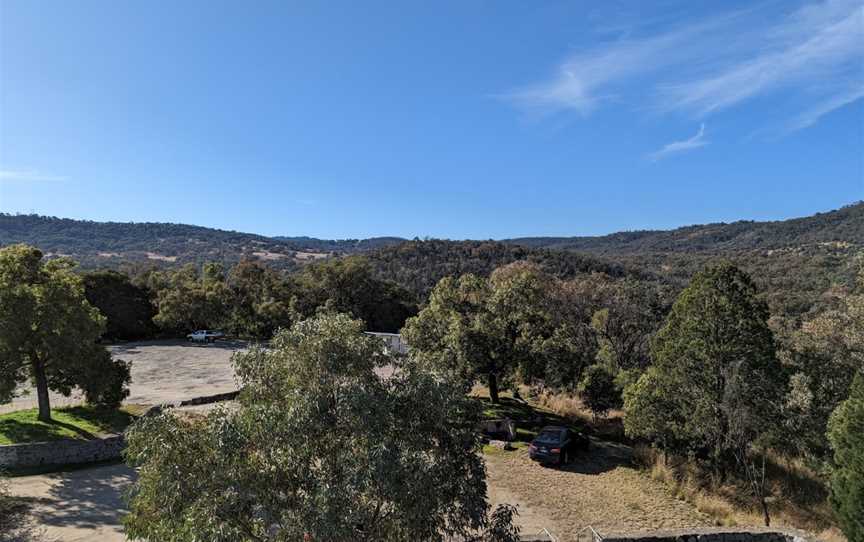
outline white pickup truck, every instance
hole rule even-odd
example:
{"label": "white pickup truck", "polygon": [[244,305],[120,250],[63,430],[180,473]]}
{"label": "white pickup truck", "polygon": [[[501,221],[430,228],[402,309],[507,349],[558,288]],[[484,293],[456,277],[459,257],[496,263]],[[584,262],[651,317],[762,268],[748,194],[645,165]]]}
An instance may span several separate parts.
{"label": "white pickup truck", "polygon": [[187,335],[187,340],[194,342],[213,342],[216,340],[224,337],[223,333],[219,331],[203,330],[199,330],[194,332]]}

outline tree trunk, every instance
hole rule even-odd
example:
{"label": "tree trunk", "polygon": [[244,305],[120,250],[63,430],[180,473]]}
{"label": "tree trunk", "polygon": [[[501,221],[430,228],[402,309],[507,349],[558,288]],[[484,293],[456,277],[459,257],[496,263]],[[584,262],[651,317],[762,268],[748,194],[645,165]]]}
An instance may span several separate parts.
{"label": "tree trunk", "polygon": [[764,521],[766,527],[770,527],[770,517],[768,507],[768,505],[764,496],[763,495],[760,499],[763,512]]}
{"label": "tree trunk", "polygon": [[50,402],[47,379],[45,373],[44,367],[38,357],[34,355],[32,361],[32,366],[33,376],[37,392],[38,404],[38,420],[44,422],[51,422]]}
{"label": "tree trunk", "polygon": [[490,397],[492,404],[499,404],[499,398],[497,376],[495,373],[490,372],[488,375],[488,384]]}

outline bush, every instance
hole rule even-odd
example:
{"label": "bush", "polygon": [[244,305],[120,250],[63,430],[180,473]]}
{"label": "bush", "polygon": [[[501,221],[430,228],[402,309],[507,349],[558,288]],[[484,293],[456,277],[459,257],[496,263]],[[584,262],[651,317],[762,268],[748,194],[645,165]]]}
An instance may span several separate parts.
{"label": "bush", "polygon": [[864,372],[859,371],[853,382],[848,399],[839,405],[832,415],[829,424],[828,438],[834,453],[834,467],[830,481],[831,490],[830,501],[844,533],[851,542],[864,542]]}
{"label": "bush", "polygon": [[608,369],[601,365],[593,365],[587,368],[578,388],[584,403],[590,408],[596,420],[597,416],[605,416],[609,410],[621,406],[621,394],[616,385],[614,377]]}
{"label": "bush", "polygon": [[82,380],[82,386],[87,403],[97,406],[111,408],[117,408],[129,394],[128,384],[131,380],[131,363],[121,360],[113,360],[109,352],[103,348],[99,348],[96,354],[96,360],[86,366],[87,373]]}

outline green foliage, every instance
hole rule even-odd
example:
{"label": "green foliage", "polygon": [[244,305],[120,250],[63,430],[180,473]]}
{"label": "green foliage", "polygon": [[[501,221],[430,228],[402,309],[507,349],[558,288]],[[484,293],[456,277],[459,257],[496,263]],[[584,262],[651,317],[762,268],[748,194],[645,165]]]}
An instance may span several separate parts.
{"label": "green foliage", "polygon": [[[44,262],[40,250],[24,245],[15,245],[0,249],[0,370],[0,402],[9,402],[16,387],[30,378],[38,392],[40,419],[47,422],[50,418],[49,388],[68,396],[75,386],[84,389],[92,400],[111,403],[125,396],[123,389],[128,382],[128,370],[112,361],[104,348],[96,344],[104,329],[104,318],[86,299],[81,278],[72,271],[72,262],[61,259]],[[93,381],[104,377],[114,388],[108,389],[101,385],[95,390]]]}
{"label": "green foliage", "polygon": [[694,451],[704,456],[717,469],[729,464],[736,454],[779,423],[779,404],[785,385],[784,372],[776,357],[773,335],[767,324],[768,312],[764,302],[758,300],[754,286],[747,276],[731,264],[722,264],[699,273],[681,294],[652,345],[653,366],[627,393],[625,406],[628,412],[625,428],[630,436],[648,437],[660,443],[688,442]]}
{"label": "green foliage", "polygon": [[230,292],[229,299],[229,328],[232,333],[247,337],[271,337],[277,329],[289,326],[299,318],[294,306],[296,303],[297,289],[295,282],[283,276],[271,268],[258,262],[248,260],[244,260],[231,269],[227,283]]}
{"label": "green foliage", "polygon": [[[799,437],[798,442],[802,452],[823,459],[829,452],[824,437],[829,417],[843,398],[847,396],[854,374],[864,369],[864,293],[842,293],[837,298],[836,306],[803,323],[800,329],[792,335],[786,361],[797,373],[787,399],[788,421]],[[859,288],[864,285],[864,277],[859,276]]]}
{"label": "green foliage", "polygon": [[864,542],[864,372],[859,371],[855,376],[848,398],[840,404],[831,416],[827,435],[834,453],[834,466],[830,481],[831,493],[830,500],[843,531],[850,542]]}
{"label": "green foliage", "polygon": [[362,334],[363,324],[344,315],[324,314],[278,333],[269,350],[253,349],[235,358],[236,372],[244,388],[238,409],[215,410],[204,421],[188,423],[168,414],[143,419],[128,431],[127,459],[139,468],[140,478],[130,494],[130,512],[125,521],[128,535],[138,539],[236,541],[267,540],[442,540],[449,536],[470,540],[488,540],[486,526],[500,533],[511,532],[506,509],[489,519],[484,468],[475,427],[480,415],[474,402],[464,396],[460,388],[408,364],[387,380],[376,375],[375,368],[387,363],[377,340]]}
{"label": "green foliage", "polygon": [[510,378],[521,365],[523,374],[535,374],[544,361],[544,355],[536,349],[536,344],[542,344],[541,332],[549,327],[549,312],[545,305],[549,280],[532,265],[515,265],[499,269],[488,280],[469,274],[456,279],[447,277],[441,280],[432,293],[428,304],[416,317],[409,319],[403,331],[413,356],[428,366],[457,378],[465,383],[466,389],[481,376],[487,376],[492,402],[498,402],[498,380]]}
{"label": "green foliage", "polygon": [[106,328],[102,338],[112,340],[135,340],[149,337],[154,333],[155,327],[152,320],[155,313],[150,297],[150,293],[146,288],[133,284],[128,275],[116,271],[102,270],[83,274],[85,295],[89,303],[98,309],[106,319]]}
{"label": "green foliage", "polygon": [[579,385],[579,392],[584,403],[591,410],[594,417],[605,416],[610,410],[621,406],[621,393],[615,383],[614,375],[605,367],[601,365],[593,365],[587,368]]}
{"label": "green foliage", "polygon": [[153,320],[162,328],[168,330],[189,332],[194,330],[219,328],[228,323],[229,313],[229,291],[225,281],[224,270],[220,264],[207,263],[200,274],[197,267],[189,265],[175,271],[155,272],[149,279],[156,292],[156,304],[158,311]]}
{"label": "green foliage", "polygon": [[560,278],[569,278],[588,273],[601,273],[613,277],[630,276],[651,279],[650,275],[604,259],[576,253],[529,248],[493,241],[473,241],[415,240],[377,250],[366,254],[377,276],[384,277],[401,285],[421,298],[426,298],[443,277],[471,274],[487,278],[494,270],[515,262],[523,262],[535,265],[547,274]]}
{"label": "green foliage", "polygon": [[416,313],[414,301],[409,293],[392,282],[376,277],[367,259],[357,256],[309,265],[296,275],[296,280],[301,292],[298,307],[303,316],[311,316],[320,306],[329,311],[349,314],[364,321],[369,331],[398,332],[407,318]]}
{"label": "green foliage", "polygon": [[651,337],[659,328],[667,311],[657,287],[629,279],[618,281],[601,283],[601,290],[596,294],[602,299],[603,307],[593,315],[591,324],[598,336],[600,349],[606,359],[602,360],[616,370],[643,369],[650,364],[649,346]]}

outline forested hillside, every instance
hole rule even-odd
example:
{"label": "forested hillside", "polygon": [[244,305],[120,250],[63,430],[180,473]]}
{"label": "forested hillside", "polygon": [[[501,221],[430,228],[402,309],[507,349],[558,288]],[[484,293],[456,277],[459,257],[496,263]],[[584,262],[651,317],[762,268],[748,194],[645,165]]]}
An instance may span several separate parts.
{"label": "forested hillside", "polygon": [[504,242],[530,247],[569,251],[602,256],[627,266],[660,275],[671,284],[681,287],[697,272],[710,263],[720,260],[730,260],[748,272],[753,277],[769,304],[773,314],[797,318],[810,311],[832,303],[831,289],[848,287],[854,282],[855,272],[854,260],[864,247],[864,203],[860,202],[837,210],[802,218],[771,222],[741,221],[729,224],[695,225],[668,231],[622,232],[600,237],[542,238],[511,239]]}
{"label": "forested hillside", "polygon": [[424,298],[441,278],[469,273],[486,276],[499,267],[517,261],[526,261],[538,264],[548,273],[559,278],[571,278],[579,274],[599,272],[617,278],[628,276],[644,279],[655,280],[656,276],[605,258],[571,252],[530,248],[493,241],[473,241],[415,240],[367,253],[368,258],[379,276],[392,280]]}
{"label": "forested hillside", "polygon": [[72,256],[84,268],[118,267],[122,262],[150,262],[160,265],[194,263],[200,264],[209,261],[217,261],[227,264],[236,263],[245,257],[262,259],[277,267],[293,267],[297,261],[311,256],[299,253],[305,248],[302,244],[258,235],[181,224],[161,223],[128,223],[84,221],[32,215],[0,214],[0,245],[22,242],[38,247],[47,254]]}
{"label": "forested hillside", "polygon": [[604,236],[590,237],[532,237],[508,239],[503,242],[532,247],[578,251],[612,255],[679,252],[688,253],[697,252],[726,253],[747,250],[761,250],[824,244],[847,244],[864,245],[864,201],[840,209],[811,216],[780,221],[766,222],[742,221],[690,226],[669,230],[619,232]]}
{"label": "forested hillside", "polygon": [[28,215],[0,214],[0,245],[22,242],[37,246],[48,255],[71,255],[83,269],[175,266],[216,262],[230,266],[242,260],[257,260],[280,270],[294,271],[313,261],[351,254],[365,254],[376,276],[407,288],[422,301],[441,277],[466,273],[487,275],[496,268],[521,259],[537,263],[554,276],[565,278],[596,271],[614,277],[628,276],[663,284],[673,293],[683,287],[696,272],[717,260],[731,260],[752,275],[774,313],[796,319],[814,309],[832,305],[832,289],[849,287],[855,275],[853,260],[864,246],[864,203],[859,203],[809,217],[772,222],[749,221],[691,226],[668,231],[623,232],[600,237],[540,237],[490,241],[406,240],[394,236],[365,239],[326,240],[307,237],[272,237],[179,224],[94,222]]}

